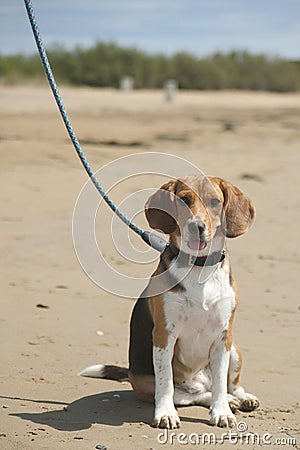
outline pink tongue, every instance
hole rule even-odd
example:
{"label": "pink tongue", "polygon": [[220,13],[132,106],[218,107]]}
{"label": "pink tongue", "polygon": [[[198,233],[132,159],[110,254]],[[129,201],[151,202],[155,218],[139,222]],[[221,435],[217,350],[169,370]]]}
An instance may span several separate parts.
{"label": "pink tongue", "polygon": [[199,240],[192,240],[188,242],[188,246],[193,250],[202,250],[206,247],[206,243]]}

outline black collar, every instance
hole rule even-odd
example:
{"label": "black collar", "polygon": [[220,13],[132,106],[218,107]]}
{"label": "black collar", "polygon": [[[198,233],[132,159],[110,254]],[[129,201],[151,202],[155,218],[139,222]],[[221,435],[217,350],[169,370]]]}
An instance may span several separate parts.
{"label": "black collar", "polygon": [[218,251],[211,254],[207,256],[198,256],[198,257],[179,251],[177,247],[171,242],[167,247],[170,252],[171,260],[178,256],[178,263],[179,267],[185,267],[193,265],[198,266],[213,266],[220,262],[224,260],[225,256],[225,250]]}

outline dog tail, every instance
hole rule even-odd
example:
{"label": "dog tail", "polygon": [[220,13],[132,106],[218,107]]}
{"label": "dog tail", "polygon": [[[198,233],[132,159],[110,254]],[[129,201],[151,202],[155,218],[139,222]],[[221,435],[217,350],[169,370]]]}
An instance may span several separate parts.
{"label": "dog tail", "polygon": [[80,376],[95,378],[99,378],[113,380],[121,382],[124,381],[128,381],[128,368],[112,365],[104,365],[100,364],[98,365],[89,366],[78,374]]}

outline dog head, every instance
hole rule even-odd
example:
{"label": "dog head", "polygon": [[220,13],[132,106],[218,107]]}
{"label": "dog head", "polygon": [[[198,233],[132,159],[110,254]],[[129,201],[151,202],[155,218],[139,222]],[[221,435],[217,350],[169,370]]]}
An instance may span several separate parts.
{"label": "dog head", "polygon": [[244,195],[237,187],[217,177],[192,175],[176,180],[172,180],[166,183],[149,198],[145,206],[145,214],[151,228],[159,230],[169,235],[172,242],[186,253],[204,255],[208,253],[209,244],[217,244],[221,249],[224,244],[225,237],[234,238],[247,232],[255,217],[255,210],[251,200]]}

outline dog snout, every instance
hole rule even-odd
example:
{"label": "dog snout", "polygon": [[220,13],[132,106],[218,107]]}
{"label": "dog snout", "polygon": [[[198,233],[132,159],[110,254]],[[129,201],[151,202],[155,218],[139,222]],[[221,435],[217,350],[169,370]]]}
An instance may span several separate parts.
{"label": "dog snout", "polygon": [[188,224],[188,229],[190,233],[196,235],[194,234],[199,234],[200,237],[205,231],[206,227],[204,223],[200,221],[201,222],[197,222],[193,221]]}

